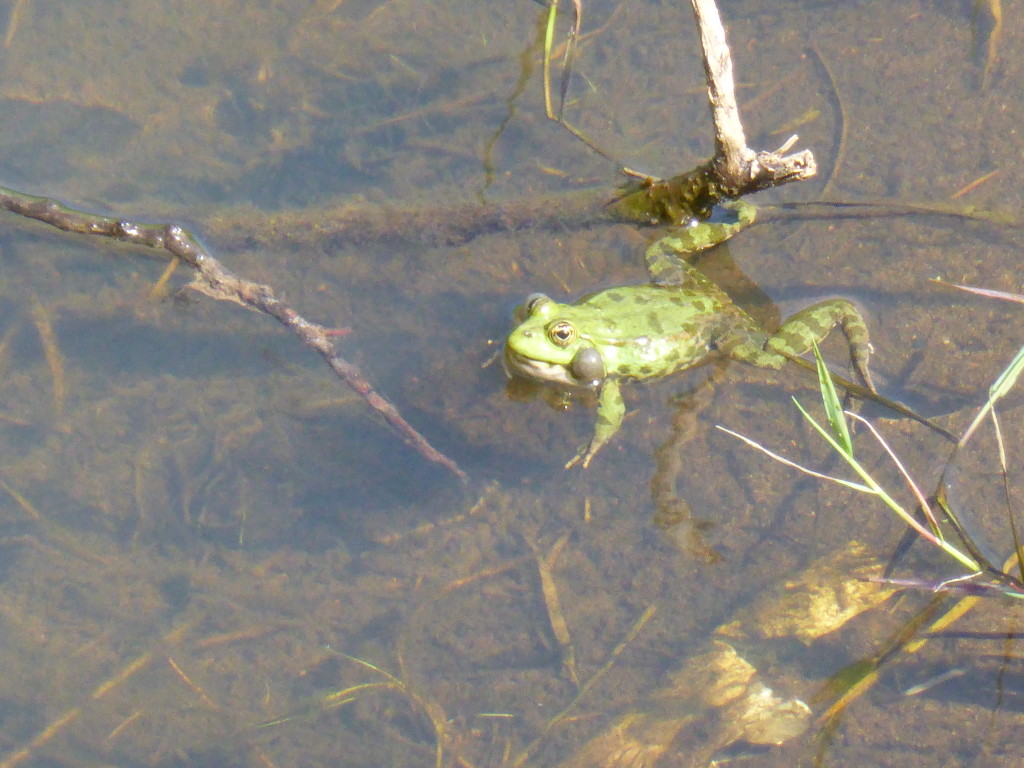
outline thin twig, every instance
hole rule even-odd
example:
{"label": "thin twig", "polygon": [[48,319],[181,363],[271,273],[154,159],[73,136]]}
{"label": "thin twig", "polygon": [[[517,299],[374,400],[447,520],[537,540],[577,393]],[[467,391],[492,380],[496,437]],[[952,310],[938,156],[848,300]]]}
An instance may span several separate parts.
{"label": "thin twig", "polygon": [[234,301],[275,318],[321,356],[340,379],[364,399],[370,407],[381,415],[399,437],[429,460],[441,464],[463,480],[467,477],[454,461],[437,450],[401,416],[396,407],[376,392],[358,368],[339,355],[325,328],[306,320],[287,304],[275,297],[271,287],[236,276],[203,248],[190,232],[174,224],[158,225],[133,222],[72,209],[53,199],[33,196],[0,187],[0,208],[69,232],[107,237],[151,248],[162,249],[193,267],[198,274],[191,287],[215,299]]}

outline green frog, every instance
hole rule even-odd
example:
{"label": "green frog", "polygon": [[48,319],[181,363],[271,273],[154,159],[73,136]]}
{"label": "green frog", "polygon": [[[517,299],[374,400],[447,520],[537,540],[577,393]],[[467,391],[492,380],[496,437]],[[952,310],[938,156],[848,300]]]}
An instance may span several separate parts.
{"label": "green frog", "polygon": [[572,304],[561,304],[540,293],[531,294],[516,311],[517,324],[506,339],[504,363],[508,374],[576,389],[596,389],[598,398],[598,411],[593,437],[566,465],[567,469],[580,462],[585,469],[598,451],[619,431],[625,411],[620,383],[661,378],[701,363],[711,355],[720,355],[763,368],[780,369],[788,359],[801,356],[826,337],[838,323],[847,337],[854,369],[867,388],[875,392],[867,366],[871,349],[866,324],[855,306],[845,299],[830,299],[796,312],[773,335],[766,332],[744,311],[733,303],[722,289],[683,259],[687,256],[721,242],[754,221],[755,207],[737,200],[729,206],[729,219],[723,222],[706,222],[676,229],[647,248],[646,260],[651,282],[607,289],[587,296]]}

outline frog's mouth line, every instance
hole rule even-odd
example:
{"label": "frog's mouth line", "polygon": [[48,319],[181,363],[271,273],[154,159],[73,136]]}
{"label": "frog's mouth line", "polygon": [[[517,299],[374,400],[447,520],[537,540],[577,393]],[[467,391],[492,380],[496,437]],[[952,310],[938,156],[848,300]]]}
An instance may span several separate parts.
{"label": "frog's mouth line", "polygon": [[580,382],[573,377],[566,366],[544,362],[523,356],[510,348],[506,347],[503,363],[507,376],[518,375],[545,382],[554,382],[573,387],[581,387]]}

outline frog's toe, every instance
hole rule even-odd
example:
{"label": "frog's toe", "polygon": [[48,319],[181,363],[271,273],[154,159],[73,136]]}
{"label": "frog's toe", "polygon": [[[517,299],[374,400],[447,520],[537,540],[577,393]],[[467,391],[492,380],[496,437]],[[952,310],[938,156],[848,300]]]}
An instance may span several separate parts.
{"label": "frog's toe", "polygon": [[855,372],[865,386],[872,392],[877,394],[878,392],[871,375],[869,367],[869,362],[870,356],[874,349],[872,345],[865,339],[863,342],[851,343],[851,358]]}
{"label": "frog's toe", "polygon": [[878,394],[878,391],[874,383],[870,373],[865,367],[864,369],[859,371],[859,373],[866,387],[874,394]]}
{"label": "frog's toe", "polygon": [[582,468],[587,468],[592,454],[587,453],[581,449],[581,451],[564,465],[564,469],[568,470],[582,462]]}
{"label": "frog's toe", "polygon": [[593,441],[589,443],[582,445],[577,452],[577,454],[564,465],[567,471],[578,464],[584,469],[588,468],[590,463],[594,456],[604,443]]}

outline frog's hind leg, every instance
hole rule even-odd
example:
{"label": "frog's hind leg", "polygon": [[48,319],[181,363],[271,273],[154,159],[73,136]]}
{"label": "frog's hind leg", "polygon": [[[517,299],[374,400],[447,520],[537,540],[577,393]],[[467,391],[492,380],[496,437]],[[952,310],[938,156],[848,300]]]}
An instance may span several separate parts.
{"label": "frog's hind leg", "polygon": [[754,222],[756,217],[756,207],[740,200],[734,200],[716,209],[717,216],[702,221],[696,220],[671,228],[665,236],[650,245],[644,256],[651,282],[658,285],[677,286],[688,286],[698,290],[721,293],[718,287],[684,259],[724,242]]}
{"label": "frog's hind leg", "polygon": [[811,350],[813,343],[820,343],[837,324],[841,327],[848,341],[853,367],[862,381],[872,392],[876,392],[868,367],[870,354],[872,350],[867,327],[861,314],[851,302],[843,299],[832,299],[803,309],[792,316],[767,340],[764,350],[766,354],[780,355],[789,358],[801,356]]}

